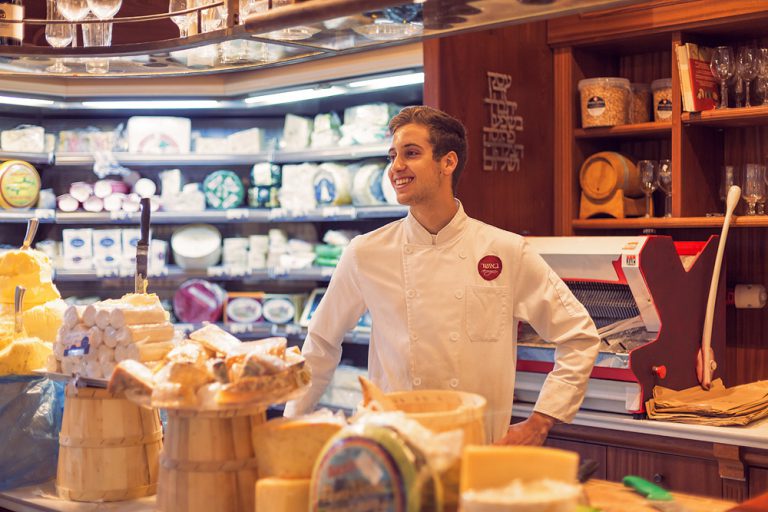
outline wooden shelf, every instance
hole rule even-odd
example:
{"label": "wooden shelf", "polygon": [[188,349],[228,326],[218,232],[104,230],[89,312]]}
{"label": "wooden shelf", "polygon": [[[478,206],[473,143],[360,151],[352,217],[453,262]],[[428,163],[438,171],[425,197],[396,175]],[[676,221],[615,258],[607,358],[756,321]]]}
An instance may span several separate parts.
{"label": "wooden shelf", "polygon": [[745,127],[768,124],[768,106],[762,106],[736,108],[718,109],[699,112],[684,112],[681,117],[682,122],[687,125],[706,126],[721,128]]}
{"label": "wooden shelf", "polygon": [[670,137],[672,129],[672,122],[648,122],[646,123],[631,124],[609,127],[584,128],[575,130],[574,134],[576,139],[620,138],[621,139],[654,139]]}
{"label": "wooden shelf", "polygon": [[[655,217],[650,218],[604,219],[576,219],[572,221],[572,228],[577,229],[641,229],[645,228],[668,229],[697,228],[720,229],[723,222],[723,217],[679,217],[667,218]],[[757,228],[768,227],[768,215],[759,216],[733,216],[731,227],[759,227]]]}

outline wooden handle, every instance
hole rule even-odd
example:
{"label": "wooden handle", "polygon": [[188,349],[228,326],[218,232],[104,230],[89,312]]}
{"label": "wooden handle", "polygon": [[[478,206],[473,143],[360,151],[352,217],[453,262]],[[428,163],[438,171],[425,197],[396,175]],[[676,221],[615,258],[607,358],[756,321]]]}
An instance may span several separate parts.
{"label": "wooden handle", "polygon": [[701,376],[700,383],[704,389],[709,389],[711,385],[711,377],[715,360],[711,350],[711,340],[715,305],[717,297],[717,292],[724,251],[730,224],[733,212],[741,196],[741,189],[737,186],[731,186],[728,191],[726,203],[726,210],[712,276],[706,310],[701,346]]}
{"label": "wooden handle", "polygon": [[25,250],[29,249],[34,238],[37,232],[39,225],[39,219],[35,218],[28,219],[27,225],[27,229],[23,243],[21,249]]}

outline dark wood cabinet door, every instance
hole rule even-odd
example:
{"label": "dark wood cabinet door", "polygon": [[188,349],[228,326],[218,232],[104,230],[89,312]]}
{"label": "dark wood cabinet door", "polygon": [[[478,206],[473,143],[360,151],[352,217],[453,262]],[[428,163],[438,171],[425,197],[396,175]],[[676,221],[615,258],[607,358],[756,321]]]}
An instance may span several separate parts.
{"label": "dark wood cabinet door", "polygon": [[762,494],[768,493],[768,469],[762,468],[750,467],[748,475],[749,481],[749,495],[751,499]]}
{"label": "dark wood cabinet door", "polygon": [[565,440],[553,438],[549,438],[545,444],[546,446],[575,452],[579,453],[582,463],[584,460],[591,459],[597,461],[599,465],[597,471],[590,477],[598,479],[606,479],[606,447],[599,445]]}
{"label": "dark wood cabinet door", "polygon": [[625,475],[636,475],[658,484],[667,489],[672,491],[716,497],[722,497],[722,485],[718,470],[718,464],[713,460],[709,460],[630,449],[607,447],[607,467],[606,476],[607,480],[620,481]]}

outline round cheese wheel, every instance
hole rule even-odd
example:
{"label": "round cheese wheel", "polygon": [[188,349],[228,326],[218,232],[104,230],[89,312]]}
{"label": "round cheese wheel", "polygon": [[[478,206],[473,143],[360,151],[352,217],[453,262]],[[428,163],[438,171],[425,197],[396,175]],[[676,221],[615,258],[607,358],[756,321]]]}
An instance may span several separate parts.
{"label": "round cheese wheel", "polygon": [[294,320],[296,312],[296,307],[290,298],[284,297],[266,297],[263,303],[262,314],[265,321],[276,324],[283,324],[291,322]]}
{"label": "round cheese wheel", "polygon": [[360,206],[386,204],[386,200],[382,190],[382,176],[384,173],[384,166],[380,163],[363,164],[355,173],[353,180],[352,192],[351,192],[353,204]]}
{"label": "round cheese wheel", "polygon": [[205,195],[208,206],[215,209],[226,209],[239,207],[243,202],[245,195],[245,188],[240,178],[235,172],[227,170],[217,170],[207,176],[203,183],[203,191]]}
{"label": "round cheese wheel", "polygon": [[202,224],[193,224],[181,228],[175,231],[171,238],[171,246],[176,264],[185,269],[205,269],[218,263],[221,255],[221,248],[222,240],[220,232],[214,226]]}
{"label": "round cheese wheel", "polygon": [[262,303],[255,297],[239,297],[228,300],[226,310],[226,320],[237,323],[255,323],[262,319]]}
{"label": "round cheese wheel", "polygon": [[0,164],[0,207],[8,209],[17,208],[28,208],[35,205],[37,201],[41,186],[41,182],[40,177],[34,166],[26,162],[18,160],[10,160]]}
{"label": "round cheese wheel", "polygon": [[173,301],[174,313],[179,320],[186,323],[215,322],[221,318],[226,293],[220,286],[202,279],[194,279],[184,282],[175,294]]}

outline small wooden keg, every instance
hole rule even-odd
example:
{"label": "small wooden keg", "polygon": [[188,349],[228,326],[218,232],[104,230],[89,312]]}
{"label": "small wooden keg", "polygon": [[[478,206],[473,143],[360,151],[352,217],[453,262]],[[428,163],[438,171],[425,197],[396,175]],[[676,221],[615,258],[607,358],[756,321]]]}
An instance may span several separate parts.
{"label": "small wooden keg", "polygon": [[636,165],[627,157],[617,152],[605,151],[590,155],[581,166],[579,174],[579,181],[582,190],[580,208],[580,218],[589,218],[600,214],[607,215],[617,218],[644,215],[645,211],[642,185]]}
{"label": "small wooden keg", "polygon": [[164,512],[237,512],[254,510],[254,487],[258,476],[251,431],[252,427],[265,421],[265,409],[240,410],[208,412],[169,410],[165,443],[161,457],[157,509]]}
{"label": "small wooden keg", "polygon": [[57,470],[56,486],[58,494],[61,498],[77,501],[121,501],[155,494],[157,488],[159,455],[162,447],[162,428],[157,411],[141,407],[123,398],[116,398],[105,389],[79,388],[69,385],[66,389],[66,397],[59,441],[60,448]]}

